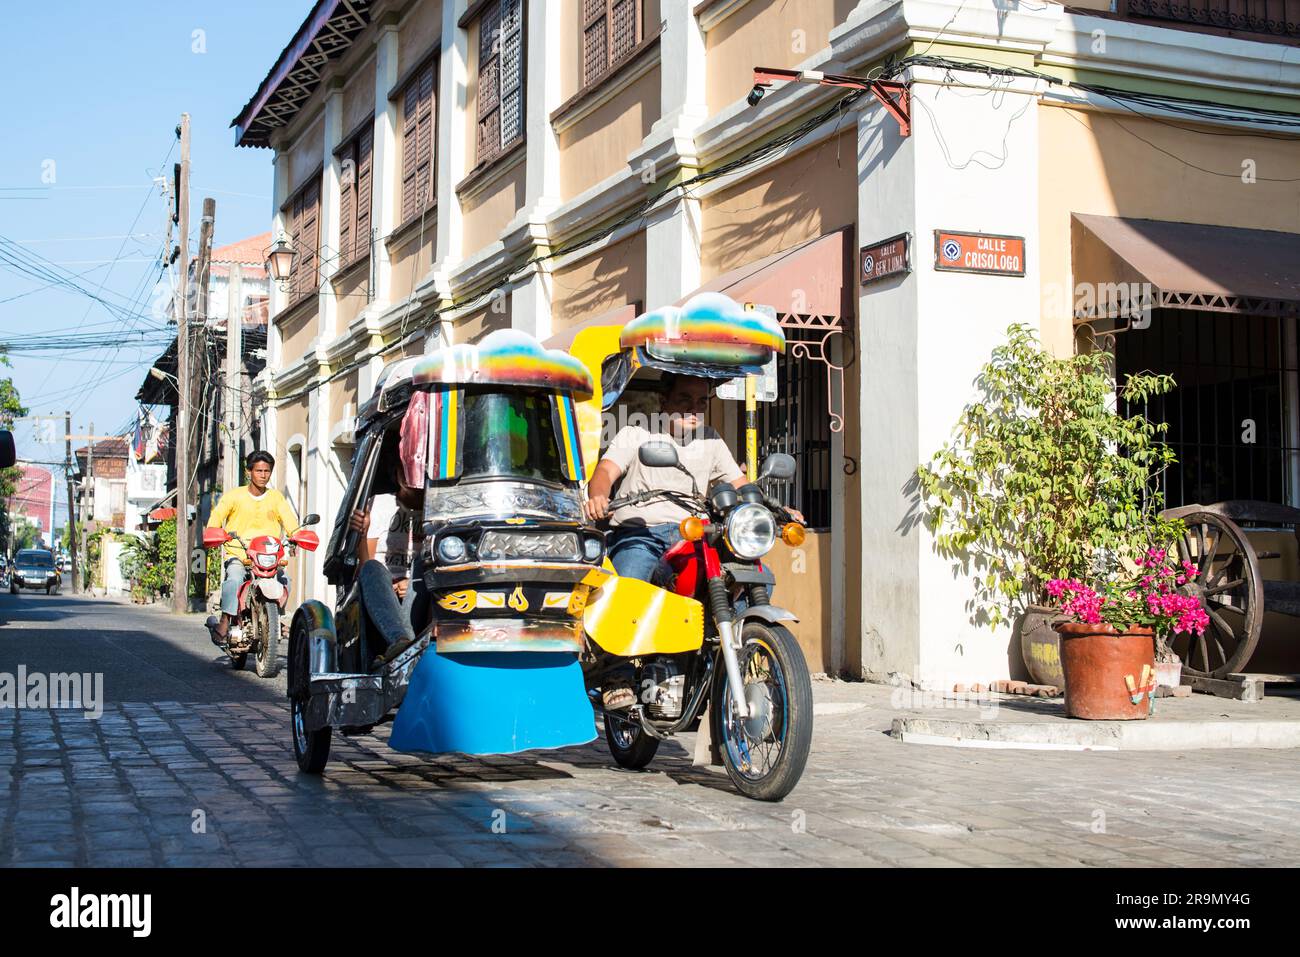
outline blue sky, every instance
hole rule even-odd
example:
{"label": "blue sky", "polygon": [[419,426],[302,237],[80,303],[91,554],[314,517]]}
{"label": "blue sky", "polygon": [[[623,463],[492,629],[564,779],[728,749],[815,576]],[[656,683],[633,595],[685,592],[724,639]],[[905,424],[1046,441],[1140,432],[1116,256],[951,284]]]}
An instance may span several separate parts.
{"label": "blue sky", "polygon": [[[131,321],[125,313],[150,314],[165,228],[165,201],[152,179],[169,173],[180,152],[173,133],[183,111],[192,115],[191,249],[195,248],[202,197],[216,199],[215,246],[270,229],[271,155],[268,150],[236,149],[229,122],[248,100],[313,4],[308,0],[225,0],[221,2],[52,2],[8,5],[0,38],[0,89],[4,89],[5,138],[0,154],[0,237],[20,243],[24,254],[42,257],[82,276],[80,282],[122,308],[117,313],[79,293],[17,275],[0,262],[0,341],[72,331],[113,333],[115,346],[69,352],[15,353],[10,373],[32,415],[73,413],[73,433],[85,432],[92,420],[98,435],[129,428],[136,414],[135,393],[159,349],[128,344],[150,321]],[[63,460],[62,428],[53,447],[39,444],[32,423],[19,423],[15,435],[20,455],[31,460]],[[155,344],[165,332],[148,334]]]}

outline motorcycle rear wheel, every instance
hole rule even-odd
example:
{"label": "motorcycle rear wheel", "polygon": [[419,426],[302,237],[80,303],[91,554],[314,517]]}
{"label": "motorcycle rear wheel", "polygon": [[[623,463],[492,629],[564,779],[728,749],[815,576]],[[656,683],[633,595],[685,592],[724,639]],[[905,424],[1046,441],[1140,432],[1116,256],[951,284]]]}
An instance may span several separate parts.
{"label": "motorcycle rear wheel", "polygon": [[279,607],[276,603],[268,601],[259,601],[255,613],[256,628],[255,641],[255,667],[257,675],[262,678],[273,678],[278,674],[279,668],[278,647],[280,635]]}
{"label": "motorcycle rear wheel", "polygon": [[748,701],[759,706],[758,715],[741,720],[732,702],[725,669],[719,668],[715,678],[719,685],[712,709],[713,737],[720,747],[726,771],[734,786],[745,796],[755,800],[780,801],[795,788],[803,772],[810,752],[813,724],[813,705],[811,683],[806,661],[793,634],[783,626],[750,619],[744,622],[739,663]]}
{"label": "motorcycle rear wheel", "polygon": [[659,744],[659,740],[650,736],[630,721],[606,712],[603,718],[606,741],[612,755],[619,766],[631,770],[640,770],[647,766],[656,755]]}

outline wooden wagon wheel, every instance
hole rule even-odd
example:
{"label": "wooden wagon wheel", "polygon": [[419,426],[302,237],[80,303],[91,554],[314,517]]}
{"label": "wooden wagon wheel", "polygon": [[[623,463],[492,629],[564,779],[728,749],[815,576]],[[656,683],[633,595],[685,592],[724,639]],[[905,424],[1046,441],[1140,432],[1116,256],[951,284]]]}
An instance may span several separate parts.
{"label": "wooden wagon wheel", "polygon": [[1207,511],[1199,511],[1183,516],[1186,531],[1178,543],[1179,557],[1196,565],[1199,573],[1194,580],[1178,589],[1179,593],[1196,596],[1211,620],[1203,635],[1176,635],[1172,648],[1182,661],[1184,670],[1194,676],[1222,677],[1241,670],[1250,658],[1259,639],[1263,616],[1263,585],[1255,550],[1240,527],[1223,515]]}

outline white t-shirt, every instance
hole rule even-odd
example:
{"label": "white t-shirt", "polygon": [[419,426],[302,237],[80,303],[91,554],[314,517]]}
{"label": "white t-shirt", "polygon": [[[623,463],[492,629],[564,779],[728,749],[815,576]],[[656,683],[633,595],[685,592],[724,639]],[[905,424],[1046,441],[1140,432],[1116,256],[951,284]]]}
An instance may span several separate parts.
{"label": "white t-shirt", "polygon": [[388,568],[394,581],[410,578],[414,555],[414,529],[418,528],[418,517],[416,512],[399,504],[395,496],[386,494],[374,497],[371,504],[368,538],[378,539],[375,559],[382,561]]}
{"label": "white t-shirt", "polygon": [[[712,427],[704,426],[694,431],[689,441],[683,444],[666,434],[651,432],[639,426],[626,426],[618,432],[604,456],[621,470],[622,476],[615,498],[656,489],[665,489],[691,493],[691,479],[677,468],[649,468],[642,465],[637,454],[642,444],[652,440],[676,442],[680,462],[695,480],[700,494],[704,495],[715,484],[721,481],[732,482],[743,474],[726,443]],[[675,503],[660,498],[643,504],[618,508],[611,513],[611,525],[677,523],[688,516],[688,512]]]}

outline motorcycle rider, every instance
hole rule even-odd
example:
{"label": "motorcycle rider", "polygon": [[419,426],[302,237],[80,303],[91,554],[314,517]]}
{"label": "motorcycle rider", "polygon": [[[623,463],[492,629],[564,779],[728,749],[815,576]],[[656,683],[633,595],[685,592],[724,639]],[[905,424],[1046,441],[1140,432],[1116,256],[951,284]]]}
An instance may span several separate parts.
{"label": "motorcycle rider", "polygon": [[[207,524],[207,528],[224,529],[247,543],[262,535],[286,537],[299,529],[300,523],[292,507],[279,491],[269,487],[275,461],[269,451],[257,450],[246,456],[245,465],[248,472],[249,484],[223,493]],[[225,544],[220,620],[210,617],[207,623],[215,644],[224,645],[227,637],[240,638],[241,634],[237,624],[239,588],[248,577],[247,555],[245,547],[232,540]],[[278,574],[287,589],[288,579],[282,568]]]}

